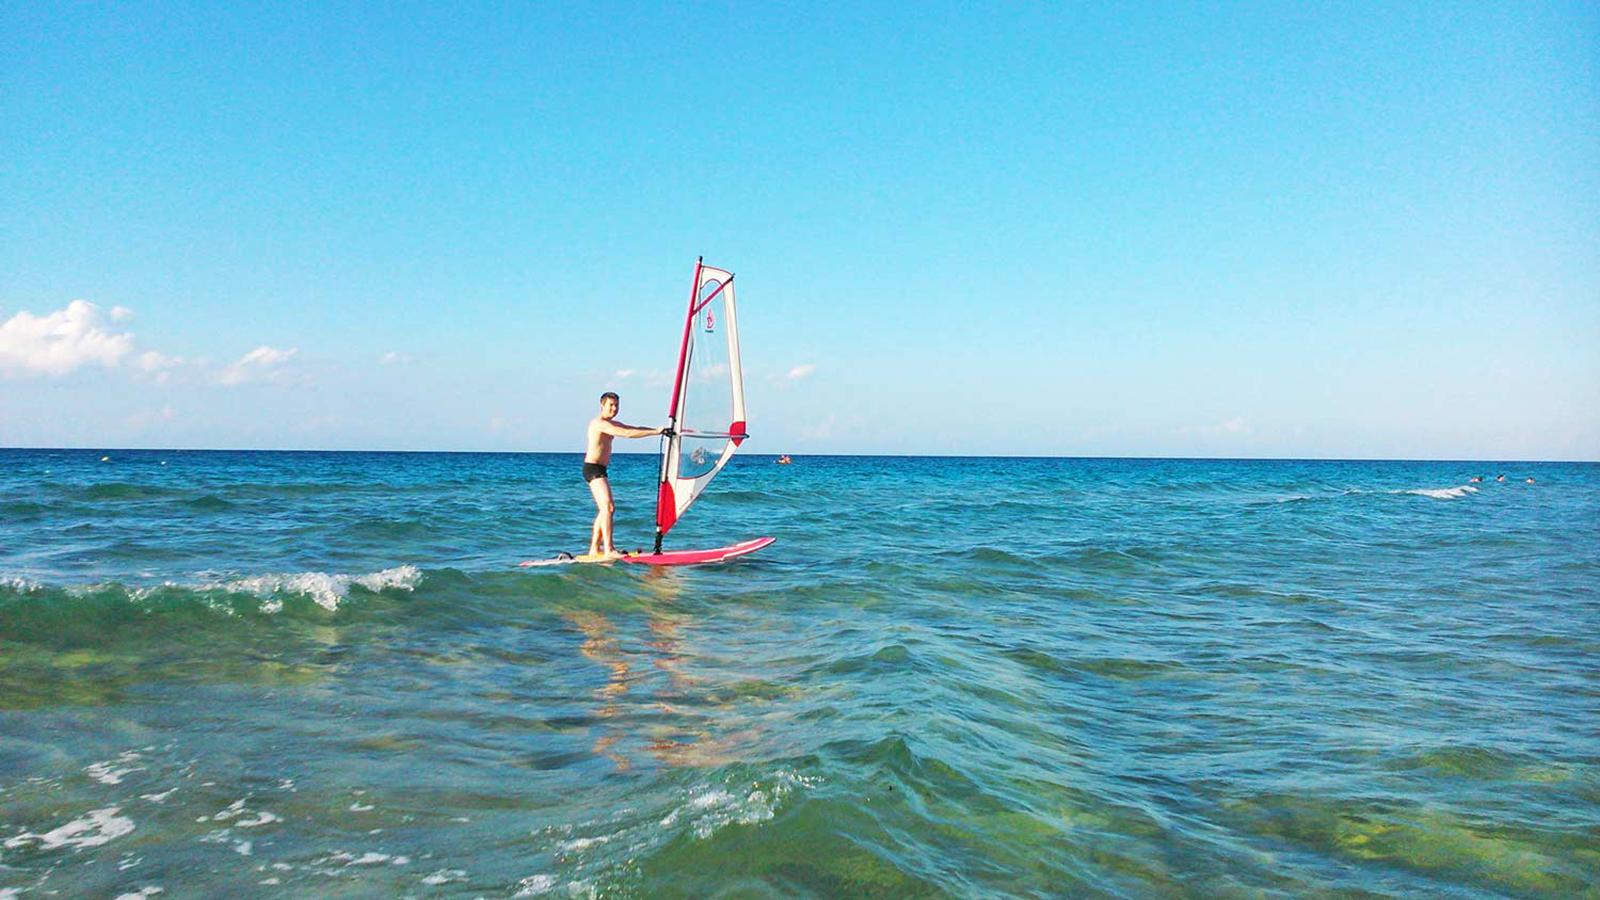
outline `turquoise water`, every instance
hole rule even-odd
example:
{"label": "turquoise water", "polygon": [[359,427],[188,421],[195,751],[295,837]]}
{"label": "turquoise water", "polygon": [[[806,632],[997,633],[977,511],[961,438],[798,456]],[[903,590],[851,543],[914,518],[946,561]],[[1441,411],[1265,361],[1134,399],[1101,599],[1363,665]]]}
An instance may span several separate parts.
{"label": "turquoise water", "polygon": [[[573,455],[0,451],[0,896],[406,896],[1597,896],[1600,847],[1600,465],[1570,464],[883,458],[738,458],[667,542],[687,550],[770,533],[775,545],[728,566],[668,570],[596,565],[517,570],[516,561],[586,546],[592,510]],[[648,541],[655,459],[625,455],[614,462],[621,543]]]}

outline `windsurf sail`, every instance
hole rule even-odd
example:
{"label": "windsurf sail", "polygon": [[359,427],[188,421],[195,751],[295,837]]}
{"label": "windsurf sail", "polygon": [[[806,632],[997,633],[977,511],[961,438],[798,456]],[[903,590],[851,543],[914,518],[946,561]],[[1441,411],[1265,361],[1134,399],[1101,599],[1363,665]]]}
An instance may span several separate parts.
{"label": "windsurf sail", "polygon": [[655,552],[660,553],[663,538],[727,463],[747,436],[733,273],[705,265],[697,259],[693,288],[688,306],[668,418],[672,435],[663,441],[656,523]]}

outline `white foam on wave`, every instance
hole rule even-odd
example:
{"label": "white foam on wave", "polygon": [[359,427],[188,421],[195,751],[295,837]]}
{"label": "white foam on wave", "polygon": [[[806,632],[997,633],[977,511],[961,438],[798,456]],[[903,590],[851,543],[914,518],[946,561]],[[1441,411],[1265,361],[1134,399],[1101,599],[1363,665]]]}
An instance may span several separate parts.
{"label": "white foam on wave", "polygon": [[116,759],[94,763],[85,768],[85,772],[93,779],[103,784],[112,785],[119,784],[123,778],[134,772],[144,771],[144,767],[130,765],[140,759],[141,755],[134,751],[128,751],[119,755]]}
{"label": "white foam on wave", "polygon": [[1424,496],[1436,499],[1445,500],[1458,499],[1478,492],[1478,488],[1467,485],[1448,488],[1425,488],[1401,490],[1396,493]]}
{"label": "white foam on wave", "polygon": [[723,789],[696,789],[684,806],[674,810],[660,823],[664,827],[671,827],[679,821],[681,815],[689,818],[695,836],[700,839],[708,838],[719,829],[729,824],[754,824],[772,819],[774,815],[773,802],[776,798],[761,789],[753,790],[741,798]]}
{"label": "white foam on wave", "polygon": [[[170,580],[165,580],[157,584],[127,589],[127,597],[134,602],[141,602],[161,591],[185,588],[183,584]],[[117,586],[113,583],[108,582],[68,589],[75,594],[81,594],[104,590]]]}
{"label": "white foam on wave", "polygon": [[[187,583],[170,580],[137,587],[125,587],[113,581],[64,586],[67,592],[77,597],[115,588],[125,590],[129,600],[137,604],[166,591],[222,591],[251,594],[263,599],[260,611],[271,614],[282,611],[284,594],[304,594],[329,611],[335,611],[354,585],[375,593],[387,589],[414,590],[422,577],[422,571],[414,565],[407,564],[363,575],[313,572],[259,575],[229,580],[208,580],[197,583]],[[0,587],[22,592],[47,590],[47,585],[19,576],[0,576]],[[226,602],[213,598],[205,601],[217,611],[233,614],[232,608]],[[201,573],[202,578],[213,573]]]}
{"label": "white foam on wave", "polygon": [[556,887],[557,881],[555,876],[541,873],[521,879],[518,883],[518,889],[512,896],[517,897],[525,897],[542,895],[551,891]]}
{"label": "white foam on wave", "polygon": [[223,810],[210,817],[203,817],[196,821],[209,821],[224,822],[237,819],[233,824],[234,827],[247,828],[259,827],[270,823],[282,821],[280,817],[266,810],[255,810],[246,806],[247,797],[236,801]]}
{"label": "white foam on wave", "polygon": [[392,855],[375,852],[367,852],[352,862],[351,865],[378,865],[382,864],[401,865],[407,865],[410,861],[408,857],[401,855]]}
{"label": "white foam on wave", "polygon": [[232,591],[249,593],[267,599],[262,608],[262,612],[275,613],[282,610],[282,602],[276,595],[285,593],[309,595],[316,603],[330,611],[334,611],[353,585],[374,592],[390,589],[413,590],[423,574],[417,567],[408,564],[364,575],[335,574],[314,572],[291,574],[271,574],[232,580],[217,586]]}
{"label": "white foam on wave", "polygon": [[584,850],[597,845],[607,843],[617,835],[601,835],[596,837],[584,838],[577,838],[558,844],[559,849],[565,852],[575,852]]}
{"label": "white foam on wave", "polygon": [[632,807],[614,810],[602,816],[577,823],[545,825],[532,832],[546,841],[554,856],[554,870],[527,875],[519,880],[513,896],[595,896],[595,878],[613,869],[620,861],[637,859],[688,830],[697,839],[705,839],[727,825],[758,825],[773,819],[789,794],[809,790],[820,780],[785,768],[756,777],[728,775],[680,789],[664,806],[642,816]]}
{"label": "white foam on wave", "polygon": [[283,821],[281,817],[269,811],[252,809],[246,805],[248,797],[234,802],[224,809],[210,816],[201,816],[195,820],[200,823],[209,822],[230,824],[197,839],[203,843],[230,844],[234,851],[242,856],[251,856],[253,852],[253,840],[239,838],[234,833],[235,828],[244,829],[255,828]]}
{"label": "white foam on wave", "polygon": [[84,818],[74,820],[45,834],[25,833],[13,837],[4,842],[4,848],[13,849],[35,843],[45,849],[55,849],[63,847],[78,849],[102,845],[132,832],[135,826],[131,819],[119,815],[121,807],[110,807],[88,812]]}
{"label": "white foam on wave", "polygon": [[394,855],[369,851],[358,857],[352,853],[340,850],[312,862],[313,871],[326,875],[339,873],[337,869],[331,868],[336,864],[343,868],[358,866],[366,867],[383,865],[396,866],[408,866],[411,862],[411,857],[404,855]]}
{"label": "white foam on wave", "polygon": [[662,828],[670,828],[687,819],[696,838],[705,839],[729,824],[751,825],[770,820],[774,817],[776,808],[786,796],[795,790],[812,787],[817,781],[789,770],[778,770],[769,785],[752,784],[745,790],[730,790],[716,786],[702,786],[691,788],[684,804],[672,810],[659,823]]}

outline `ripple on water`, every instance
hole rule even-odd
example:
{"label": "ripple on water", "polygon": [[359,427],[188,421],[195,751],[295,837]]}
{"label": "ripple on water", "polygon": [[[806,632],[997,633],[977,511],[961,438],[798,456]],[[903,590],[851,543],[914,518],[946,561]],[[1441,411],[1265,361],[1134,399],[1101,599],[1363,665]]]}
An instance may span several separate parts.
{"label": "ripple on water", "polygon": [[[735,566],[667,571],[582,566],[528,574],[513,562],[584,542],[589,525],[572,458],[528,455],[178,454],[167,468],[22,453],[24,465],[0,465],[0,744],[0,883],[65,896],[108,896],[156,886],[211,895],[338,895],[1313,896],[1325,894],[1583,896],[1597,871],[1592,607],[1600,561],[1592,536],[1600,467],[1554,466],[1539,488],[1462,491],[1461,464],[1083,460],[808,460],[796,467],[732,466],[673,539],[697,547],[774,533],[780,543]],[[648,540],[656,467],[646,458],[617,460],[620,535]]]}

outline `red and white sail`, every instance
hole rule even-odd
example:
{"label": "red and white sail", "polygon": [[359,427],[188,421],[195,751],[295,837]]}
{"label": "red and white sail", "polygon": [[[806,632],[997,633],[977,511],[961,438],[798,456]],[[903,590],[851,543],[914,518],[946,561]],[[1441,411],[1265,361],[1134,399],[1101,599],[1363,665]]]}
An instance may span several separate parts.
{"label": "red and white sail", "polygon": [[657,511],[656,548],[659,553],[661,540],[731,458],[747,435],[733,274],[697,261],[693,289],[686,316],[669,416],[673,436],[664,441]]}

